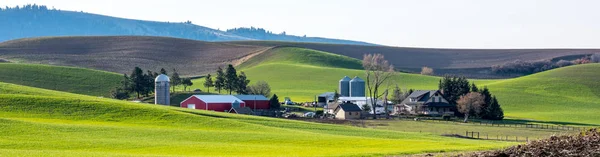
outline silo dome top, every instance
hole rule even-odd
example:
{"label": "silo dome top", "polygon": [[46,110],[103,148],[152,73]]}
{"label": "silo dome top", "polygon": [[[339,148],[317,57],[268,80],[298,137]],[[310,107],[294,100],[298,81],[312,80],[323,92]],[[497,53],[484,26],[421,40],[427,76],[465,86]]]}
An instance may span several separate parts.
{"label": "silo dome top", "polygon": [[364,80],[356,76],[349,82],[364,82]]}
{"label": "silo dome top", "polygon": [[168,76],[164,74],[160,74],[160,75],[156,77],[155,82],[170,82],[170,80]]}
{"label": "silo dome top", "polygon": [[345,81],[350,81],[351,79],[347,76],[346,76],[340,80],[340,82]]}

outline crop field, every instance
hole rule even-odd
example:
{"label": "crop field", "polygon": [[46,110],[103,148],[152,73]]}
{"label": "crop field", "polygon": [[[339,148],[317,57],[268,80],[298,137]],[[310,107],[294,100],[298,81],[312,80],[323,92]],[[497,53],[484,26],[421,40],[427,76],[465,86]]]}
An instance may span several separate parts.
{"label": "crop field", "polygon": [[219,66],[224,66],[231,63],[235,64],[246,57],[254,53],[267,49],[267,47],[221,43],[207,42],[192,40],[162,37],[134,36],[99,36],[97,37],[54,37],[19,39],[0,43],[0,57],[12,62],[21,63],[32,63],[81,67],[127,74],[131,73],[134,67],[140,67],[145,70],[159,71],[162,67],[170,71],[177,69],[182,75],[187,76],[204,74],[215,69]]}
{"label": "crop field", "polygon": [[515,144],[510,142],[459,139],[439,136],[435,134],[367,129],[347,126],[332,125],[279,119],[194,110],[180,108],[134,103],[67,93],[4,83],[0,83],[0,121],[0,156],[158,156],[287,156],[291,155],[314,156],[373,156],[471,150],[497,149]]}
{"label": "crop field", "polygon": [[109,72],[87,69],[67,67],[32,64],[0,63],[0,82],[11,83],[28,86],[67,92],[96,96],[109,96],[111,90],[115,87],[119,86],[123,76],[118,74]]}

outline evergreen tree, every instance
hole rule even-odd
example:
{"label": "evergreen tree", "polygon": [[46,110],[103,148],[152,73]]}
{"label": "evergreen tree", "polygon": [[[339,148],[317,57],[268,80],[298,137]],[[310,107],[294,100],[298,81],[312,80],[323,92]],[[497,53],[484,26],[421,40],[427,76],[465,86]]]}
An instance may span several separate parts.
{"label": "evergreen tree", "polygon": [[236,89],[235,87],[236,93],[241,94],[248,94],[248,90],[247,89],[248,85],[250,82],[251,81],[247,79],[247,77],[244,72],[241,72],[239,76],[237,78]]}
{"label": "evergreen tree", "polygon": [[480,92],[484,98],[484,104],[482,104],[482,112],[478,115],[477,116],[484,119],[490,119],[489,107],[490,107],[492,96],[487,87],[488,86],[484,86],[483,90],[480,91]]}
{"label": "evergreen tree", "polygon": [[504,117],[503,110],[497,100],[495,96],[493,96],[490,101],[491,101],[489,106],[487,110],[488,114],[488,119],[493,120],[502,120]]}
{"label": "evergreen tree", "polygon": [[179,85],[181,85],[182,80],[178,73],[177,73],[176,69],[173,69],[173,73],[170,79],[173,92],[175,92],[175,87]]}
{"label": "evergreen tree", "polygon": [[475,83],[472,83],[471,86],[471,92],[479,92],[479,90],[477,86],[476,87]]}
{"label": "evergreen tree", "polygon": [[270,107],[271,109],[275,109],[276,110],[280,108],[281,104],[280,105],[278,97],[276,94],[272,94],[274,95],[270,98],[269,103],[270,101]]}
{"label": "evergreen tree", "polygon": [[217,93],[221,93],[221,90],[225,88],[225,73],[224,73],[222,68],[220,66],[217,71],[217,74],[216,79],[214,83],[214,85],[215,89],[219,92]]}
{"label": "evergreen tree", "polygon": [[210,87],[214,87],[214,83],[212,79],[212,77],[209,73],[205,78],[205,81],[203,85],[207,88],[207,92],[210,93]]}
{"label": "evergreen tree", "polygon": [[395,87],[391,96],[390,101],[391,101],[395,104],[400,104],[406,97],[404,96],[406,96],[399,87],[397,84],[396,87]]}
{"label": "evergreen tree", "polygon": [[163,68],[161,68],[160,71],[161,74],[168,75],[166,70]]}
{"label": "evergreen tree", "polygon": [[143,95],[147,97],[152,93],[154,92],[155,84],[153,75],[152,71],[148,70],[146,74],[144,74],[144,88]]}
{"label": "evergreen tree", "polygon": [[231,95],[234,90],[236,89],[238,81],[238,78],[236,70],[233,66],[234,65],[229,64],[225,72],[225,84],[224,82],[225,88],[229,93]]}
{"label": "evergreen tree", "polygon": [[129,78],[131,79],[131,91],[135,92],[137,94],[137,98],[140,98],[140,95],[144,92],[146,83],[147,82],[142,69],[138,67],[135,67],[131,74]]}

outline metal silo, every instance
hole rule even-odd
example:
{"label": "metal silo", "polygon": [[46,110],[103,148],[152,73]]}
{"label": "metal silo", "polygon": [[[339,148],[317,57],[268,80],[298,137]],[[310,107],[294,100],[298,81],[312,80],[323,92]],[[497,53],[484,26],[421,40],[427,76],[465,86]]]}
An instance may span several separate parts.
{"label": "metal silo", "polygon": [[349,82],[350,84],[350,97],[365,97],[365,81],[362,79],[356,76]]}
{"label": "metal silo", "polygon": [[351,79],[347,76],[346,76],[340,80],[339,83],[339,92],[342,97],[346,97],[350,96],[350,83]]}
{"label": "metal silo", "polygon": [[155,104],[168,105],[170,105],[170,96],[169,83],[170,81],[168,76],[163,74],[160,75],[155,78]]}

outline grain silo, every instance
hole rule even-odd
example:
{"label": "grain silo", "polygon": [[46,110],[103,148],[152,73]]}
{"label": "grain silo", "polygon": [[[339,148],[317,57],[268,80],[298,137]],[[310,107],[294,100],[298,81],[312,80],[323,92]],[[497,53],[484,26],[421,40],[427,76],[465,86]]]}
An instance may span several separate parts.
{"label": "grain silo", "polygon": [[162,74],[155,78],[155,104],[168,105],[170,105],[170,92],[169,83],[170,81],[168,76],[163,74]]}
{"label": "grain silo", "polygon": [[360,78],[356,76],[349,82],[350,86],[350,97],[365,97],[365,81]]}
{"label": "grain silo", "polygon": [[341,96],[342,97],[346,97],[350,96],[350,81],[351,79],[347,76],[346,76],[340,80],[339,83],[339,93]]}

